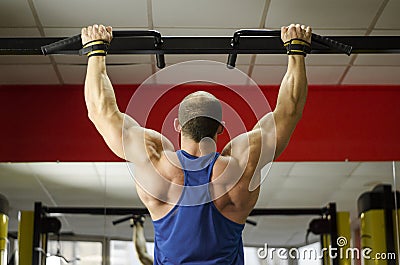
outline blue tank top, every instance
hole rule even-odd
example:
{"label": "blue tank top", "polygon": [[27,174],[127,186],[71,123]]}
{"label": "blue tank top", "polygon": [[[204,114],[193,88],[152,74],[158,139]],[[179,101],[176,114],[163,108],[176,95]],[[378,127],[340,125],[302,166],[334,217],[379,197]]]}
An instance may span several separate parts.
{"label": "blue tank top", "polygon": [[242,238],[242,232],[245,224],[239,224],[228,219],[222,215],[211,200],[208,188],[212,173],[213,166],[220,153],[212,153],[206,156],[200,157],[193,156],[182,150],[178,150],[177,155],[184,171],[184,188],[178,204],[163,218],[153,221],[155,234],[154,247],[154,265],[172,265],[180,264],[203,265],[210,264],[243,265],[244,261]]}

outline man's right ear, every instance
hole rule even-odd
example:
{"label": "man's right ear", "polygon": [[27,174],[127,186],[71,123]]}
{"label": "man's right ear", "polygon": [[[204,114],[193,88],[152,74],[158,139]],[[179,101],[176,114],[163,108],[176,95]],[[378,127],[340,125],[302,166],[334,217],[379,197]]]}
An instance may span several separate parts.
{"label": "man's right ear", "polygon": [[175,118],[174,121],[174,128],[176,132],[180,133],[182,129],[182,127],[179,122],[178,118]]}

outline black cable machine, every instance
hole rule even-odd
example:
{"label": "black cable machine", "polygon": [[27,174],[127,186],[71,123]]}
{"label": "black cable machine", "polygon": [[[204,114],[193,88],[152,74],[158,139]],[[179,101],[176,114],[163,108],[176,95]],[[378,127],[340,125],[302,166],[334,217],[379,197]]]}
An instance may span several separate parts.
{"label": "black cable machine", "polygon": [[[49,217],[50,214],[77,214],[100,215],[108,216],[109,215],[130,215],[128,216],[149,214],[148,210],[144,208],[121,208],[99,207],[49,207],[45,206],[40,202],[36,202],[34,208],[32,252],[32,265],[40,265],[45,264],[45,258],[42,250],[46,251],[47,249],[48,233],[51,232],[55,233],[61,229],[61,226],[55,225],[49,225],[49,220],[56,219],[53,217]],[[338,226],[336,216],[337,216],[336,203],[331,203],[324,208],[309,208],[255,209],[250,213],[250,216],[281,215],[284,216],[319,216],[328,226],[327,233],[324,235],[329,235],[330,245],[333,248],[337,248]],[[332,262],[328,261],[324,265],[332,264],[333,265],[339,265],[339,257],[333,258]],[[321,244],[323,247],[323,236],[321,233]]]}

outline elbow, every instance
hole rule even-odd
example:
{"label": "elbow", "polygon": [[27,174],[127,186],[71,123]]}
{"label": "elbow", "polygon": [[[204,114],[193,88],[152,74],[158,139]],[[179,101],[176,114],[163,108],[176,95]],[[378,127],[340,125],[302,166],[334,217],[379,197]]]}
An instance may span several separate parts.
{"label": "elbow", "polygon": [[100,121],[106,117],[107,116],[102,113],[98,111],[94,110],[88,110],[88,117],[91,122],[95,125],[97,125]]}
{"label": "elbow", "polygon": [[90,121],[94,122],[97,118],[99,115],[99,110],[97,106],[92,101],[88,100],[86,100],[87,114]]}
{"label": "elbow", "polygon": [[93,104],[88,104],[87,108],[88,112],[88,118],[93,122],[94,122],[99,119],[107,119],[113,117],[118,111],[114,104],[102,104],[98,106]]}
{"label": "elbow", "polygon": [[88,110],[88,116],[89,120],[93,123],[95,123],[96,119],[97,119],[98,115],[95,111],[91,110]]}

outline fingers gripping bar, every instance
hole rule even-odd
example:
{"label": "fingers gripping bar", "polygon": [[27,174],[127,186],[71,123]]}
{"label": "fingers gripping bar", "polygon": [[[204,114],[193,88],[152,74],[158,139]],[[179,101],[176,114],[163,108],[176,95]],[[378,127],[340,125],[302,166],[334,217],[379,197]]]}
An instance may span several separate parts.
{"label": "fingers gripping bar", "polygon": [[[281,30],[239,30],[234,33],[231,44],[233,48],[237,48],[239,44],[240,37],[245,36],[261,36],[272,37],[281,36]],[[350,55],[352,51],[352,46],[347,45],[325,37],[313,33],[311,38],[312,42],[318,43],[326,46],[330,48],[344,53]],[[237,53],[231,53],[228,57],[227,67],[231,68],[235,67],[236,57],[237,59]]]}
{"label": "fingers gripping bar", "polygon": [[[82,39],[80,34],[46,45],[41,47],[42,53],[45,55],[53,54],[71,45],[77,44],[81,43]],[[161,48],[162,42],[161,34],[157,31],[151,30],[146,31],[117,31],[113,32],[113,36],[122,38],[125,37],[154,37],[154,44],[156,48]],[[164,54],[156,54],[157,68],[165,68],[165,61]]]}

